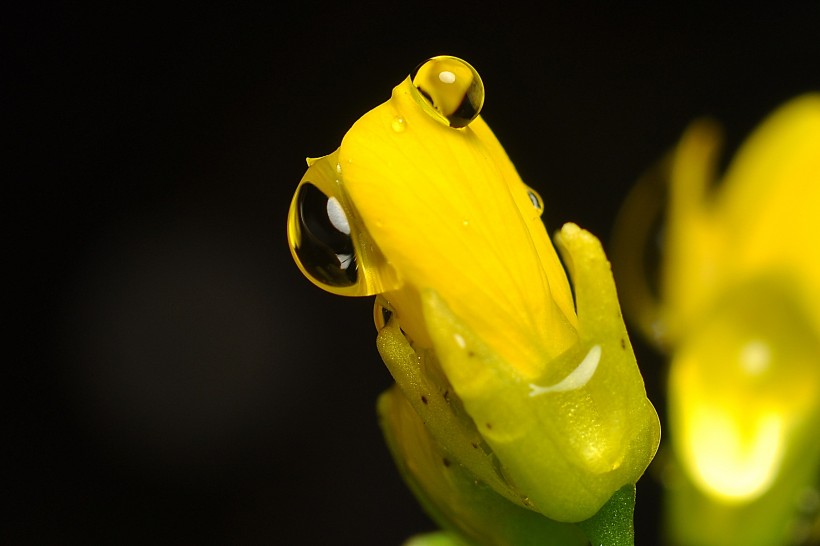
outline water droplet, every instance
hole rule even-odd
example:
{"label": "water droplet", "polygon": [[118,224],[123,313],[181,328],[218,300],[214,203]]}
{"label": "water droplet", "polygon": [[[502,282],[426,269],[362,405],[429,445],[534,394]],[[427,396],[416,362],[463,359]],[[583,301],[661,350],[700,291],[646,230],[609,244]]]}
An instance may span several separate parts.
{"label": "water droplet", "polygon": [[413,89],[417,92],[416,99],[432,117],[453,128],[465,127],[478,116],[484,102],[484,87],[478,72],[467,62],[452,56],[438,56],[427,60],[416,68],[410,76],[413,84]]}
{"label": "water droplet", "polygon": [[404,118],[400,116],[397,116],[392,119],[391,126],[394,132],[399,133],[403,132],[406,128],[406,122]]}
{"label": "water droplet", "polygon": [[358,269],[348,221],[342,206],[335,197],[329,197],[310,182],[304,182],[298,187],[293,210],[290,214],[295,215],[294,223],[299,228],[290,236],[292,247],[298,260],[307,273],[322,284],[335,287],[353,286],[358,282]]}
{"label": "water droplet", "polygon": [[544,208],[543,201],[541,197],[534,189],[528,188],[528,196],[534,208],[542,215]]}

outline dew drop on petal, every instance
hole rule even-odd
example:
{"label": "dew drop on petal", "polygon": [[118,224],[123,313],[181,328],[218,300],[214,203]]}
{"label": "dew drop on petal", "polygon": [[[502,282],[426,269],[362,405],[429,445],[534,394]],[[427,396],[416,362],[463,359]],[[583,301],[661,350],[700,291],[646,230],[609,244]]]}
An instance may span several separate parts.
{"label": "dew drop on petal", "polygon": [[436,56],[422,63],[414,70],[410,77],[417,100],[432,117],[453,128],[461,128],[466,126],[478,116],[483,105],[485,95],[483,83],[477,71],[467,62],[452,56]]}
{"label": "dew drop on petal", "polygon": [[400,116],[395,116],[391,122],[391,127],[394,132],[399,133],[403,132],[406,128],[406,122],[404,118]]}

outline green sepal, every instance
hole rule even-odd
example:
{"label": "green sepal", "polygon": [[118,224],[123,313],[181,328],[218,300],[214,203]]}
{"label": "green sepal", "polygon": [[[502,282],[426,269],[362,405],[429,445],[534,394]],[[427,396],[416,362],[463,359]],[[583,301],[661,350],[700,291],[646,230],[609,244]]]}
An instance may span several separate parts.
{"label": "green sepal", "polygon": [[585,546],[588,542],[584,534],[576,525],[556,522],[506,499],[497,493],[456,459],[452,459],[432,437],[427,427],[398,387],[394,386],[380,396],[378,403],[379,420],[388,446],[402,476],[427,513],[448,532],[445,536],[453,545],[522,546]]}
{"label": "green sepal", "polygon": [[502,464],[504,480],[532,508],[557,521],[576,522],[591,518],[622,486],[636,483],[654,456],[660,437],[659,420],[646,392],[622,318],[609,264],[596,237],[572,224],[566,224],[556,239],[570,273],[575,290],[580,339],[576,346],[548,362],[541,377],[523,377],[513,364],[505,361],[448,308],[447,304],[433,289],[421,293],[424,314],[440,366],[481,435]]}
{"label": "green sepal", "polygon": [[502,473],[500,462],[480,434],[444,375],[432,352],[416,352],[403,333],[397,320],[393,316],[379,332],[377,339],[377,348],[384,362],[407,401],[422,421],[443,455],[459,461],[470,469],[477,479],[488,485],[508,500],[522,506],[526,505],[520,494],[507,482]]}
{"label": "green sepal", "polygon": [[[579,546],[591,539],[596,545],[619,546],[633,544],[634,484],[654,455],[660,437],[657,415],[648,400],[622,320],[609,264],[596,237],[570,224],[561,231],[557,241],[575,285],[580,337],[578,345],[550,362],[545,377],[524,379],[511,364],[503,361],[451,311],[434,290],[421,293],[424,313],[436,351],[416,350],[405,336],[395,316],[391,316],[379,332],[376,346],[397,384],[379,398],[380,422],[392,454],[406,482],[428,512],[449,534],[435,537],[474,544]],[[575,381],[589,354],[601,358],[587,378]]]}
{"label": "green sepal", "polygon": [[591,544],[605,546],[634,546],[634,527],[633,520],[636,497],[636,488],[634,484],[625,486],[616,492],[593,517],[577,524],[588,536]]}

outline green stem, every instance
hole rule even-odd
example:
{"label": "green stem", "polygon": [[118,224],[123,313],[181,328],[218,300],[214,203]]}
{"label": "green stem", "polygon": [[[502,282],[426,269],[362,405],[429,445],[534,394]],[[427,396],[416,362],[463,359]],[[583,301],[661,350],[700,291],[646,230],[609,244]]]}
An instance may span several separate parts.
{"label": "green stem", "polygon": [[577,524],[589,538],[591,546],[634,546],[634,533],[633,520],[636,492],[634,485],[628,485],[616,491],[613,495],[594,516]]}

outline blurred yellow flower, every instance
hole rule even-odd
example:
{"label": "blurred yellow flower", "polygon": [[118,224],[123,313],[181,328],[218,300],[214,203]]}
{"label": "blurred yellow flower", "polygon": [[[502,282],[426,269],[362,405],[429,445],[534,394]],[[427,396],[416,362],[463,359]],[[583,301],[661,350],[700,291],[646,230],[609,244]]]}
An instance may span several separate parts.
{"label": "blurred yellow flower", "polygon": [[[668,484],[669,533],[676,545],[786,545],[804,540],[817,509],[817,474],[820,461],[820,138],[820,94],[810,94],[792,100],[772,114],[740,148],[718,187],[712,188],[720,136],[715,125],[705,120],[692,124],[659,173],[642,180],[626,202],[617,222],[613,250],[625,308],[649,337],[670,353],[668,431],[680,478]],[[668,203],[662,238],[658,293],[653,295],[641,269],[650,223],[647,210],[660,196],[659,180],[666,185]]]}

